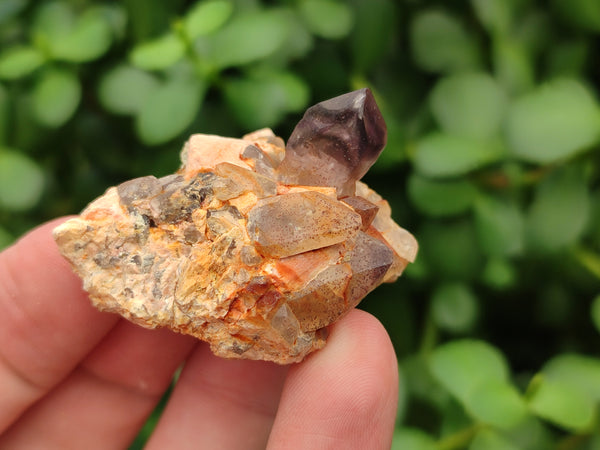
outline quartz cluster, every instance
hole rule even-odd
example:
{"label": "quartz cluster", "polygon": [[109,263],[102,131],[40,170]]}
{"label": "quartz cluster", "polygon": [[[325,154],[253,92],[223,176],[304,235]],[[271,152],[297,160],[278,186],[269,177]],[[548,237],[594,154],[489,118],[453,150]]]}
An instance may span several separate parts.
{"label": "quartz cluster", "polygon": [[416,256],[417,244],[412,235],[392,221],[388,203],[359,180],[378,157],[386,142],[386,126],[370,91],[364,88],[318,104],[308,109],[286,145],[267,128],[236,139],[207,135],[192,135],[181,152],[182,166],[178,173],[160,178],[150,176],[134,179],[110,188],[76,217],[55,228],[54,237],[60,249],[82,280],[93,304],[101,310],[115,313],[148,328],[165,327],[208,341],[213,352],[222,357],[268,360],[283,364],[296,362],[325,344],[328,326],[358,304],[367,293],[383,282],[393,282]]}

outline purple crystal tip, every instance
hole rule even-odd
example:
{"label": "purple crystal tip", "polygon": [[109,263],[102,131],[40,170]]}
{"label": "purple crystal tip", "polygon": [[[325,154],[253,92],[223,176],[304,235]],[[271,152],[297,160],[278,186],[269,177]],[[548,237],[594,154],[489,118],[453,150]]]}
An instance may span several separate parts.
{"label": "purple crystal tip", "polygon": [[278,168],[278,179],[287,184],[321,186],[332,186],[337,188],[339,198],[354,194],[355,182],[362,178],[376,160],[386,144],[387,132],[385,122],[372,94],[367,87],[319,103],[309,108],[292,133],[286,146],[286,156]]}

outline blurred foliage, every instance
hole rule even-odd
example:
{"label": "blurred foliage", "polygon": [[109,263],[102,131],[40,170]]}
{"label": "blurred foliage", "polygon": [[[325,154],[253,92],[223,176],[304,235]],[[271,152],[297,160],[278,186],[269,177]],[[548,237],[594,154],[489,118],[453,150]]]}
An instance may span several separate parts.
{"label": "blurred foliage", "polygon": [[600,3],[596,0],[482,0],[460,1],[410,0],[299,0],[109,1],[73,0],[51,1],[3,0],[0,4],[0,248],[7,245],[26,230],[49,218],[75,212],[114,183],[144,174],[165,175],[178,167],[178,151],[188,134],[199,132],[236,136],[266,125],[285,138],[308,105],[366,85],[374,90],[388,124],[388,147],[365,180],[390,200],[397,221],[416,234],[421,246],[420,256],[397,284],[378,288],[362,305],[379,317],[389,331],[397,350],[402,382],[394,449],[599,449],[600,359],[600,107],[599,103]]}

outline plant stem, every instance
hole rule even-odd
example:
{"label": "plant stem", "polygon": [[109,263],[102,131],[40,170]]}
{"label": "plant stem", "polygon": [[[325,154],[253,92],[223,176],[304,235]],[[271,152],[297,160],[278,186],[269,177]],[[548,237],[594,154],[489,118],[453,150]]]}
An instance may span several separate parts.
{"label": "plant stem", "polygon": [[483,426],[482,424],[476,423],[472,425],[446,437],[438,441],[437,445],[440,450],[452,450],[464,448],[471,441],[475,435]]}
{"label": "plant stem", "polygon": [[576,246],[571,252],[575,260],[578,262],[592,274],[598,278],[600,278],[600,256],[588,250],[581,246]]}
{"label": "plant stem", "polygon": [[438,336],[438,329],[432,317],[431,311],[429,310],[426,317],[419,352],[421,356],[427,357],[431,352],[434,348],[436,344]]}

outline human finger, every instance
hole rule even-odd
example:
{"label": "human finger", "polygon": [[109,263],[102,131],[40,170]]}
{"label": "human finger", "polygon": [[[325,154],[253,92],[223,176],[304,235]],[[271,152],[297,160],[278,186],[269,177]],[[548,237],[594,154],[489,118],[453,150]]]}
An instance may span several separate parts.
{"label": "human finger", "polygon": [[338,449],[377,450],[390,448],[397,405],[398,374],[396,357],[390,340],[383,326],[372,315],[355,309],[333,326],[325,348],[311,355],[302,363],[292,367],[284,386],[279,408],[267,449]]}
{"label": "human finger", "polygon": [[103,337],[116,324],[118,317],[101,313],[92,307],[81,287],[81,283],[59,253],[51,234],[52,229],[66,219],[59,219],[38,227],[0,254],[0,432],[7,428],[21,413],[69,374],[78,363]]}
{"label": "human finger", "polygon": [[173,333],[169,330],[148,330],[122,320],[90,354],[60,385],[21,416],[19,420],[0,437],[0,448],[127,448],[169,385],[174,372],[196,343],[194,338]]}
{"label": "human finger", "polygon": [[147,450],[169,448],[187,449],[208,448],[235,450],[264,449],[274,418],[287,368],[263,361],[235,360],[227,360],[213,356],[207,345],[201,343],[187,361],[167,406],[146,448]]}

